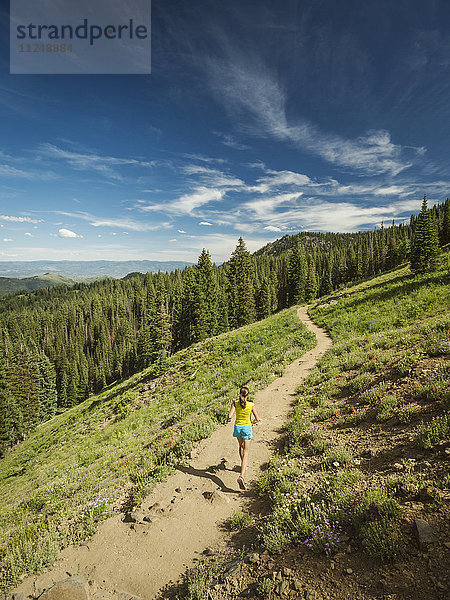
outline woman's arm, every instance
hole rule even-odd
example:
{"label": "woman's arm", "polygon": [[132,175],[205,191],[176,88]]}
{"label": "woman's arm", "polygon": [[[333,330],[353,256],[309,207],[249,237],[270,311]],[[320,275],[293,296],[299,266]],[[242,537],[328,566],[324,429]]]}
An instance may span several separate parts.
{"label": "woman's arm", "polygon": [[230,422],[233,415],[235,411],[235,407],[234,400],[231,405],[230,411],[229,412],[227,421]]}
{"label": "woman's arm", "polygon": [[252,408],[252,413],[256,420],[256,421],[260,421],[259,416],[254,406]]}

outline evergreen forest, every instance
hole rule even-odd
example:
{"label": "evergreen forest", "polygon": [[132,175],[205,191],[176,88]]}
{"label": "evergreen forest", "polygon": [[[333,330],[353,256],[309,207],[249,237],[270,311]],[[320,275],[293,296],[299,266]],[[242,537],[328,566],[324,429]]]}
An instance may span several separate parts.
{"label": "evergreen forest", "polygon": [[285,236],[250,255],[241,237],[228,261],[219,266],[212,263],[209,252],[204,248],[196,265],[168,273],[130,274],[124,278],[39,289],[29,293],[17,293],[0,299],[0,455],[34,429],[38,424],[79,403],[113,383],[151,366],[155,377],[163,372],[170,354],[194,343],[266,317],[292,305],[309,302],[344,286],[380,274],[410,260],[412,272],[424,272],[434,268],[440,248],[450,242],[450,200],[428,209],[425,196],[420,214],[411,218],[409,224],[391,224],[372,231],[357,233],[319,233],[305,232]]}

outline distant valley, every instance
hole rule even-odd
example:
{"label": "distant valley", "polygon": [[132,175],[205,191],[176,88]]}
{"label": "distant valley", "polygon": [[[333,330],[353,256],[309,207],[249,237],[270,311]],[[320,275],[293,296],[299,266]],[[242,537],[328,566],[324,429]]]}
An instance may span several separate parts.
{"label": "distant valley", "polygon": [[153,261],[147,260],[125,261],[109,261],[100,260],[96,261],[0,261],[0,293],[14,292],[23,289],[30,290],[51,285],[66,284],[70,285],[81,279],[113,277],[111,278],[121,278],[132,272],[139,272],[143,273],[160,271],[169,272],[178,269],[182,269],[190,263],[179,261]]}

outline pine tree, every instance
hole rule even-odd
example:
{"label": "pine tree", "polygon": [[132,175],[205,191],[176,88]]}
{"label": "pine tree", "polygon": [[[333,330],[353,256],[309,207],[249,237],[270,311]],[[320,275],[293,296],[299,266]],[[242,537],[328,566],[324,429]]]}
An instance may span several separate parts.
{"label": "pine tree", "polygon": [[289,258],[289,270],[288,274],[289,280],[289,304],[297,304],[303,302],[305,299],[305,291],[308,268],[305,249],[299,239],[295,248]]}
{"label": "pine tree", "polygon": [[447,198],[445,202],[443,211],[441,228],[440,229],[440,242],[442,246],[450,243],[450,200]]}
{"label": "pine tree", "polygon": [[15,400],[13,395],[10,390],[7,380],[3,363],[0,366],[0,457],[4,456],[7,449],[19,440],[22,430],[22,415],[20,409]]}
{"label": "pine tree", "polygon": [[411,270],[414,272],[425,272],[433,269],[436,265],[439,252],[439,247],[437,229],[436,225],[427,207],[427,202],[426,195],[424,195],[421,211],[417,219],[411,247]]}
{"label": "pine tree", "polygon": [[314,260],[311,257],[308,263],[308,272],[305,291],[305,297],[306,301],[310,301],[317,297],[317,293],[318,289],[315,264]]}
{"label": "pine tree", "polygon": [[229,264],[229,280],[231,288],[230,291],[232,295],[234,313],[232,326],[238,327],[253,322],[256,317],[256,311],[253,284],[254,268],[250,254],[247,250],[243,238],[239,237],[237,248],[233,251]]}
{"label": "pine tree", "polygon": [[217,330],[217,286],[214,272],[209,253],[207,250],[203,249],[195,269],[195,279],[194,318],[194,324],[195,340],[202,340],[216,334]]}

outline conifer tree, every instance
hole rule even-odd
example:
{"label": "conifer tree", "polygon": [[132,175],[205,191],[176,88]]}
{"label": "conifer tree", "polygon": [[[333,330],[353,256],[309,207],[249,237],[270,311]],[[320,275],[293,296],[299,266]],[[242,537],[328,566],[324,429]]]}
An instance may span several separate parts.
{"label": "conifer tree", "polygon": [[317,297],[317,293],[318,289],[315,264],[312,258],[308,262],[308,271],[306,284],[305,291],[305,300],[309,301]]}
{"label": "conifer tree", "polygon": [[229,278],[233,303],[233,308],[235,312],[233,316],[234,321],[233,325],[238,327],[253,322],[256,317],[256,311],[253,284],[254,268],[250,254],[247,250],[243,238],[239,237],[237,248],[233,252],[229,264]]}
{"label": "conifer tree", "polygon": [[421,210],[416,222],[411,249],[411,270],[415,272],[425,272],[431,270],[436,266],[439,248],[437,229],[436,225],[428,209],[426,195],[424,195]]}
{"label": "conifer tree", "polygon": [[217,330],[217,286],[209,251],[203,249],[195,269],[195,280],[194,317],[194,331],[196,340],[202,340],[208,337],[215,335]]}
{"label": "conifer tree", "polygon": [[447,198],[445,202],[443,210],[442,221],[440,231],[440,242],[442,246],[450,243],[450,200]]}
{"label": "conifer tree", "polygon": [[3,361],[0,364],[0,457],[4,456],[7,449],[17,442],[22,432],[22,417],[20,409],[15,400],[13,395],[10,390],[6,376]]}
{"label": "conifer tree", "polygon": [[305,300],[305,291],[308,269],[306,254],[305,250],[300,240],[299,240],[295,248],[289,258],[289,270],[288,274],[289,278],[289,288],[290,292],[289,297],[289,304],[295,304],[300,303]]}

